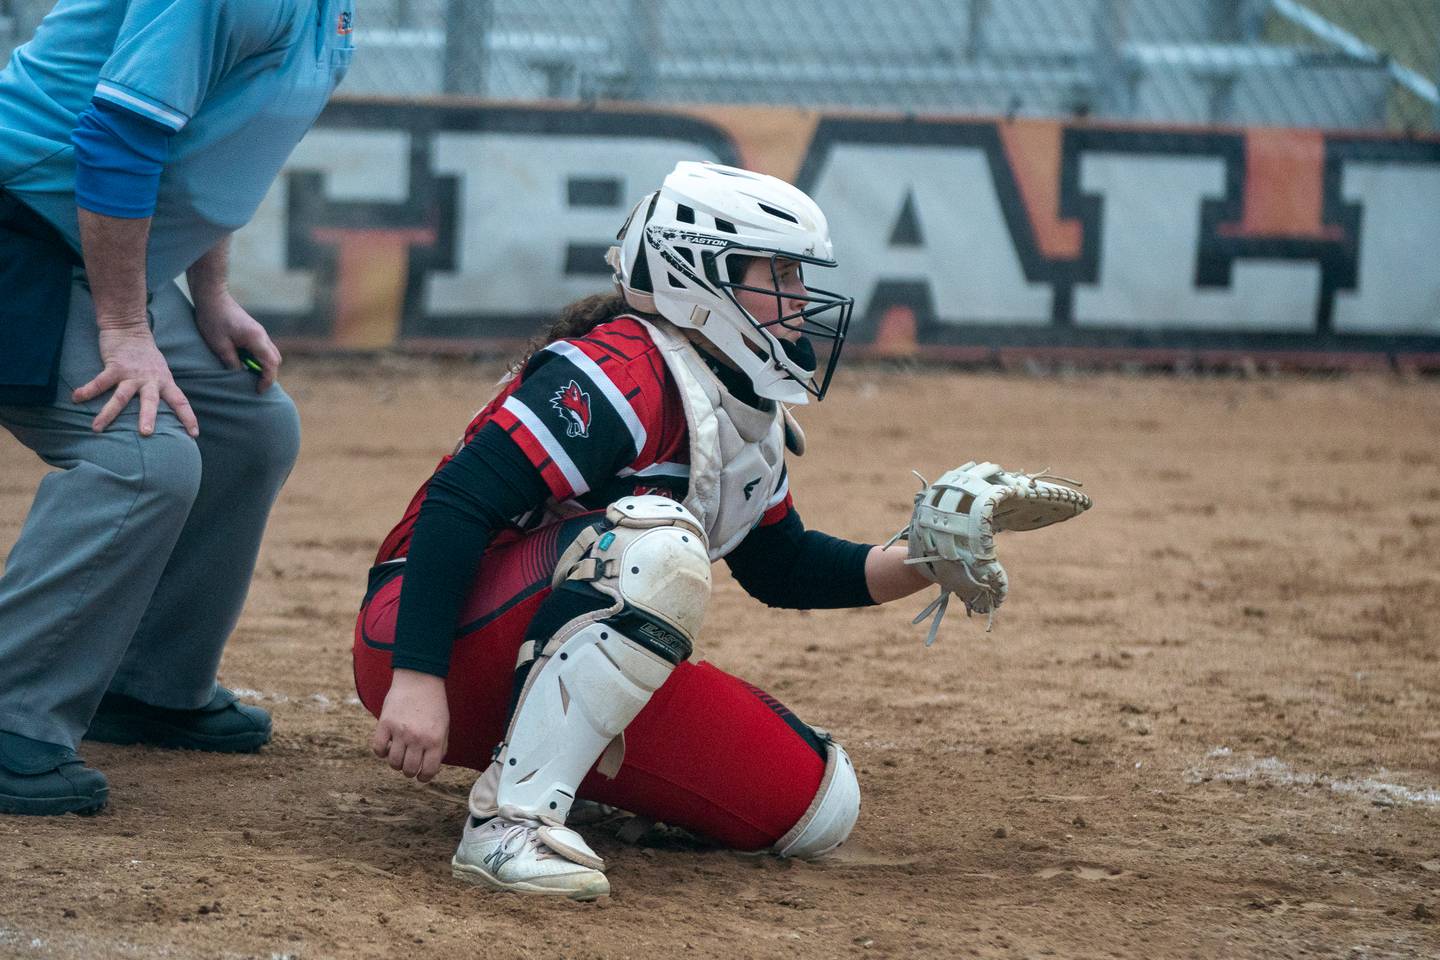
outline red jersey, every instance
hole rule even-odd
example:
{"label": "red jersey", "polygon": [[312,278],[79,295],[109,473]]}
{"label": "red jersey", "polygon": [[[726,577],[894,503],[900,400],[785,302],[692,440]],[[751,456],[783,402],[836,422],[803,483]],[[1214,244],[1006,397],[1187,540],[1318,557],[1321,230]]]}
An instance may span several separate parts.
{"label": "red jersey", "polygon": [[[573,510],[601,510],[616,500],[631,495],[659,494],[683,501],[689,488],[689,432],[677,384],[644,325],[633,317],[623,316],[599,325],[582,337],[557,341],[534,353],[519,376],[511,381],[471,420],[457,449],[464,446],[486,423],[495,422],[512,438],[545,481],[553,504],[569,504]],[[401,521],[382,542],[376,563],[406,556],[413,527],[429,487],[429,479],[413,497]],[[783,474],[760,524],[778,523],[792,508],[787,476]],[[493,544],[506,541],[518,531],[542,524],[551,512],[537,508],[513,519],[511,531],[497,531]],[[436,466],[437,471],[451,459],[448,455]]]}

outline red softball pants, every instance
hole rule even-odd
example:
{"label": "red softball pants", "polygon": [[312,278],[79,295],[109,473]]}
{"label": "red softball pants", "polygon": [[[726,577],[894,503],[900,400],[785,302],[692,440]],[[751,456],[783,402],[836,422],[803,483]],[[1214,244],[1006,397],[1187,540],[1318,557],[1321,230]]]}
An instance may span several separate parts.
{"label": "red softball pants", "polygon": [[[816,734],[770,695],[704,661],[681,663],[626,730],[623,768],[613,780],[592,770],[580,786],[578,796],[686,829],[733,849],[756,850],[769,847],[795,825],[813,800],[824,773],[824,749]],[[505,733],[517,654],[529,624],[550,595],[549,582],[561,552],[576,532],[575,521],[566,521],[490,547],[464,605],[446,684],[451,719],[446,763],[483,770]],[[357,620],[353,651],[358,698],[378,717],[392,678],[391,658],[404,566],[396,563],[390,576],[374,580]]]}

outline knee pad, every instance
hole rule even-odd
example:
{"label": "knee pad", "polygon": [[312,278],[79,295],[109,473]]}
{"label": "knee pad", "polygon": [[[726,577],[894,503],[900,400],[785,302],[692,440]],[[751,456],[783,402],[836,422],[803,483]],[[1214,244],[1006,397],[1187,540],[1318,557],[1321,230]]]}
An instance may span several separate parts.
{"label": "knee pad", "polygon": [[697,519],[680,503],[661,496],[649,495],[619,499],[608,508],[604,524],[583,531],[559,559],[552,586],[570,580],[584,582],[617,601],[618,606],[607,614],[607,619],[639,644],[650,647],[676,664],[689,657],[711,593],[711,567],[706,536]]}
{"label": "knee pad", "polygon": [[852,764],[843,748],[824,731],[815,729],[827,745],[826,770],[811,805],[797,823],[775,843],[773,849],[778,856],[813,859],[832,851],[847,839],[858,817],[860,806],[860,789]]}

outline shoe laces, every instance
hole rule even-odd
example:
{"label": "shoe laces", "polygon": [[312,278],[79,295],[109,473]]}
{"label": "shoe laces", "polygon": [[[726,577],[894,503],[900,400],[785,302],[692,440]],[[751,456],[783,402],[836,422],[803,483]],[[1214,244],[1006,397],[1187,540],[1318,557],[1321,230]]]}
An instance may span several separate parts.
{"label": "shoe laces", "polygon": [[543,860],[560,856],[541,840],[538,834],[539,827],[546,825],[557,828],[563,826],[558,820],[543,816],[520,818],[509,817],[501,814],[499,818],[510,824],[501,836],[498,849],[506,855],[507,859],[518,855],[528,843],[534,845],[536,860]]}

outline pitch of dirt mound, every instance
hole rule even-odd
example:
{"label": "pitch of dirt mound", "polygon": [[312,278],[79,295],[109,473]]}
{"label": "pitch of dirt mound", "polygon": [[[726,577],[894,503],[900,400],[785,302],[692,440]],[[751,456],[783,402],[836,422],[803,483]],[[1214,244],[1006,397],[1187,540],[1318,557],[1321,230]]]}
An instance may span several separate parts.
{"label": "pitch of dirt mound", "polygon": [[[867,802],[851,842],[828,862],[809,864],[733,855],[662,838],[637,846],[596,834],[616,895],[589,906],[489,895],[448,877],[470,776],[451,770],[429,789],[409,784],[367,755],[371,720],[353,698],[348,650],[353,617],[373,547],[493,384],[495,368],[396,360],[373,363],[298,361],[286,369],[305,421],[305,450],[269,529],[247,612],[225,656],[221,680],[275,712],[277,740],[259,756],[219,757],[87,744],[84,754],[112,778],[112,806],[94,819],[0,819],[0,955],[31,957],[798,957],[870,956],[1128,958],[1434,957],[1440,954],[1440,469],[1440,388],[1380,378],[1309,380],[1050,379],[851,369],[822,406],[801,413],[812,451],[791,464],[797,503],[808,524],[853,538],[882,539],[904,522],[917,469],[930,476],[971,457],[1083,478],[1098,507],[1072,524],[1000,539],[1014,589],[993,630],[953,613],[933,649],[909,623],[923,597],[872,610],[803,613],[771,611],[748,600],[723,572],[699,655],[760,684],[845,743],[859,768]],[[42,467],[7,437],[0,440],[0,545],[12,542]]]}

